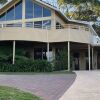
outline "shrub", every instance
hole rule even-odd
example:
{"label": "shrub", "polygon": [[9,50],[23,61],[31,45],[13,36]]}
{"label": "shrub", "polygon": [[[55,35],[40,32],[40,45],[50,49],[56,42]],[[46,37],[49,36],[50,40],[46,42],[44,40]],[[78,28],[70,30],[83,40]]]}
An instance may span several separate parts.
{"label": "shrub", "polygon": [[51,72],[52,71],[52,67],[50,63],[51,62],[48,62],[44,60],[34,60],[36,61],[28,60],[23,60],[19,61],[15,61],[17,62],[13,65],[9,63],[4,63],[0,62],[0,72]]}
{"label": "shrub", "polygon": [[[63,49],[59,51],[56,55],[56,57],[54,61],[53,62],[53,67],[54,65],[53,70],[58,71],[63,70],[67,70],[68,68],[68,53],[67,48],[63,48]],[[71,57],[71,67],[72,65],[72,55]]]}

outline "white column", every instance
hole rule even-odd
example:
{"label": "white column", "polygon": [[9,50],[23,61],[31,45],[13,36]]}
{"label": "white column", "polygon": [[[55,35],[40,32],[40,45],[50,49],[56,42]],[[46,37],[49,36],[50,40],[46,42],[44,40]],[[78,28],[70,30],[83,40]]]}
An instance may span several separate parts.
{"label": "white column", "polygon": [[91,50],[90,45],[88,45],[88,53],[89,65],[89,72],[91,69],[91,59],[90,50],[90,48]]}
{"label": "white column", "polygon": [[15,64],[15,41],[13,41],[13,62],[11,63]]}
{"label": "white column", "polygon": [[50,46],[49,48],[49,43],[48,30],[48,26],[46,27],[47,33],[47,61],[50,61],[50,57],[49,53],[51,52],[49,52]]}
{"label": "white column", "polygon": [[68,71],[70,71],[70,42],[68,40]]}
{"label": "white column", "polygon": [[49,41],[47,44],[47,60],[50,61],[49,49],[50,48],[49,45]]}
{"label": "white column", "polygon": [[94,69],[94,48],[92,46],[92,69]]}

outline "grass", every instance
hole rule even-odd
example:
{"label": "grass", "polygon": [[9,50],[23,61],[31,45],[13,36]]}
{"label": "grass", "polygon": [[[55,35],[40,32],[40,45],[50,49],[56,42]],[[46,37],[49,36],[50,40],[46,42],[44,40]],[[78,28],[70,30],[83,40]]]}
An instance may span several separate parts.
{"label": "grass", "polygon": [[36,96],[26,92],[21,91],[21,90],[9,87],[4,86],[0,86],[0,100],[42,100],[40,98]]}

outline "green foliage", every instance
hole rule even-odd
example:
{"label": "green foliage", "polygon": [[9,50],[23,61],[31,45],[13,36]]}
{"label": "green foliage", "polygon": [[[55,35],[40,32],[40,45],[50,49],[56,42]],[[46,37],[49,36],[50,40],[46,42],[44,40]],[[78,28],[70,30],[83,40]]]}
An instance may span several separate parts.
{"label": "green foliage", "polygon": [[0,4],[3,4],[7,2],[7,0],[0,0]]}
{"label": "green foliage", "polygon": [[52,71],[52,67],[50,63],[51,62],[48,62],[44,60],[34,60],[34,61],[27,55],[30,55],[25,53],[27,52],[24,48],[20,48],[16,47],[16,52],[15,61],[15,65],[12,65],[12,57],[13,59],[12,51],[12,47],[8,45],[6,46],[0,46],[0,71],[3,72],[50,72]]}
{"label": "green foliage", "polygon": [[19,59],[21,60],[16,60],[16,63],[14,65],[9,63],[4,62],[6,63],[4,63],[0,62],[0,72],[51,72],[52,71],[52,67],[50,63],[51,62],[48,62],[44,60],[33,60],[35,61],[31,60],[23,60]]}
{"label": "green foliage", "polygon": [[96,21],[99,16],[100,18],[100,1],[98,0],[57,0],[60,8],[65,13],[67,17],[74,19],[86,21]]}
{"label": "green foliage", "polygon": [[[56,56],[56,59],[54,61],[54,70],[58,71],[63,70],[68,70],[68,55],[67,48],[64,48],[58,52]],[[72,56],[71,59],[72,61]]]}

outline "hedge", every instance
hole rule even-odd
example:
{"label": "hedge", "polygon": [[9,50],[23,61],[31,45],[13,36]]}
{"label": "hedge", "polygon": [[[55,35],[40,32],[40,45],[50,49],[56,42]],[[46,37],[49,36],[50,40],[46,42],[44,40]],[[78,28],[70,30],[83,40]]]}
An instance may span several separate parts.
{"label": "hedge", "polygon": [[48,62],[44,60],[34,60],[36,61],[28,60],[25,60],[21,61],[17,61],[14,65],[9,63],[4,63],[0,62],[0,72],[52,72],[52,65]]}

